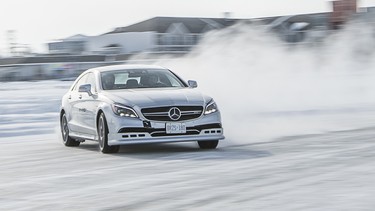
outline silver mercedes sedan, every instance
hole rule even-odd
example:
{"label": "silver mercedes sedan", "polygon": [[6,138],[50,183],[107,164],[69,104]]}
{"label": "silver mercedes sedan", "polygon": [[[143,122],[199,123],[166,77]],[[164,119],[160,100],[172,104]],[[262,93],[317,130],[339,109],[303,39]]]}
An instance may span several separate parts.
{"label": "silver mercedes sedan", "polygon": [[113,153],[118,152],[120,145],[175,142],[196,141],[201,149],[213,149],[217,147],[219,140],[224,139],[219,108],[212,98],[204,95],[195,89],[198,85],[194,80],[187,83],[170,70],[158,66],[144,65],[115,65],[90,69],[84,72],[78,77],[69,90],[63,97],[60,115],[60,121],[63,143],[67,146],[77,146],[85,140],[99,141],[99,148],[102,153]]}

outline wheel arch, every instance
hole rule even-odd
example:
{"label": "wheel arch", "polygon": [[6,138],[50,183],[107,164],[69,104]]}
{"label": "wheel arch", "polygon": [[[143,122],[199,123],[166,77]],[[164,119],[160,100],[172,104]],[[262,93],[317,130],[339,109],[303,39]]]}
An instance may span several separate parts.
{"label": "wheel arch", "polygon": [[63,114],[67,114],[66,113],[64,109],[61,109],[59,118],[60,122],[63,115]]}
{"label": "wheel arch", "polygon": [[[111,110],[111,108],[109,104],[104,102],[102,102],[97,108],[96,113],[95,122],[95,126],[96,130],[98,127],[99,119],[101,114],[103,113],[106,119],[106,113],[110,112]],[[107,128],[108,130],[108,126],[107,124]],[[106,120],[107,122],[107,119]]]}
{"label": "wheel arch", "polygon": [[101,114],[103,113],[104,115],[104,111],[101,109],[100,108],[97,112],[95,124],[95,128],[98,128],[99,119]]}

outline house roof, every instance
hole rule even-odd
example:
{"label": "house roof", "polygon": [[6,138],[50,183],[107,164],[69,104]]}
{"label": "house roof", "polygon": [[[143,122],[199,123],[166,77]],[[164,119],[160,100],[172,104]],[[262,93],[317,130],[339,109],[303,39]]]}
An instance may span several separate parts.
{"label": "house roof", "polygon": [[129,26],[123,27],[119,27],[112,31],[106,34],[120,33],[129,32],[143,32],[152,31],[160,33],[164,33],[167,31],[171,24],[176,23],[183,23],[186,28],[192,33],[201,33],[208,25],[214,28],[223,28],[235,24],[239,19],[214,18],[199,18],[177,17],[155,17]]}
{"label": "house roof", "polygon": [[62,40],[67,41],[80,41],[84,40],[88,38],[88,36],[80,34],[76,34],[76,35],[71,36],[64,39]]}
{"label": "house roof", "polygon": [[77,35],[69,36],[69,37],[57,40],[54,40],[48,43],[52,43],[67,42],[78,42],[85,41],[90,37],[82,34],[75,34]]}

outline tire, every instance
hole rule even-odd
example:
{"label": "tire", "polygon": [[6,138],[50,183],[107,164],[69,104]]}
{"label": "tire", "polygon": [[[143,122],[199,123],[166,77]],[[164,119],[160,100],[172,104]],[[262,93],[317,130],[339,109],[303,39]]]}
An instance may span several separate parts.
{"label": "tire", "polygon": [[67,120],[66,115],[64,112],[63,114],[60,121],[61,132],[63,140],[63,144],[66,146],[71,147],[78,146],[81,144],[79,143],[81,142],[77,141],[69,136],[69,129]]}
{"label": "tire", "polygon": [[215,149],[218,145],[219,140],[218,142],[218,140],[214,140],[212,141],[198,141],[198,144],[201,149]]}
{"label": "tire", "polygon": [[109,146],[108,143],[108,128],[106,119],[104,113],[101,113],[99,117],[97,128],[98,140],[99,144],[99,148],[100,152],[105,153],[117,153],[119,150],[120,146]]}

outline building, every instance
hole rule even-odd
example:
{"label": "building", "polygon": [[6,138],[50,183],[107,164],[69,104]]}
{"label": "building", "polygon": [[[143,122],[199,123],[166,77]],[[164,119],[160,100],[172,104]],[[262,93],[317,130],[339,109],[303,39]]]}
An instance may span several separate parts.
{"label": "building", "polygon": [[357,4],[357,0],[334,0],[336,1],[332,1],[332,5],[333,11],[331,14],[330,20],[331,28],[334,29],[338,29],[349,20],[352,16],[358,12]]}
{"label": "building", "polygon": [[[239,21],[238,19],[218,18],[192,18],[170,17],[157,17],[125,27],[120,27],[102,36],[102,37],[121,36],[125,36],[129,38],[118,44],[122,47],[122,53],[133,53],[146,51],[151,52],[187,52],[198,43],[202,36],[204,34],[209,31],[214,30],[222,29],[232,25]],[[132,35],[140,36],[140,42],[136,42],[135,44],[142,43],[138,48],[131,44],[136,40],[131,38]],[[90,44],[96,44],[99,42],[90,42]]]}
{"label": "building", "polygon": [[74,78],[87,69],[101,66],[117,64],[121,62],[112,61],[108,61],[108,56],[104,55],[64,55],[54,56],[49,55],[45,56],[19,57],[4,58],[0,59],[0,81],[29,80],[58,79]]}
{"label": "building", "polygon": [[64,39],[48,43],[49,53],[54,54],[133,54],[142,52],[161,53],[166,53],[187,52],[198,43],[204,33],[212,30],[221,29],[233,25],[239,20],[235,19],[221,18],[194,18],[172,17],[156,17],[125,27],[119,27],[114,30],[104,34],[96,36],[91,36],[77,35]]}
{"label": "building", "polygon": [[84,54],[86,50],[86,45],[89,37],[81,34],[78,34],[61,40],[57,40],[46,44],[48,45],[49,53],[52,54],[66,54],[77,55]]}
{"label": "building", "polygon": [[283,40],[289,43],[310,42],[314,42],[324,38],[326,34],[329,29],[329,13],[316,13],[314,14],[305,14],[299,15],[283,16],[271,19],[271,21],[267,24],[270,31],[276,33]]}

